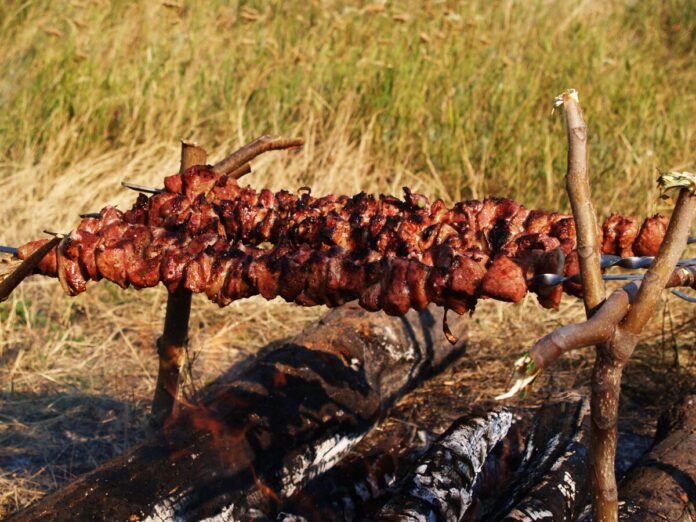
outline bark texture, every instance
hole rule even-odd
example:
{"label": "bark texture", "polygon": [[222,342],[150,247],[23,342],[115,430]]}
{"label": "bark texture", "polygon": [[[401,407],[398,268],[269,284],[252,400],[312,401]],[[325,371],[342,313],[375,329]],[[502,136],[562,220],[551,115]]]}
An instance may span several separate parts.
{"label": "bark texture", "polygon": [[[460,353],[463,345],[451,346],[441,333],[442,310],[430,308],[420,313],[412,312],[401,318],[364,312],[352,304],[331,312],[296,337],[265,352],[230,381],[214,385],[203,401],[166,423],[162,433],[11,518],[15,521],[110,520],[246,520],[257,516],[301,487],[305,482],[335,464],[366,433],[400,395]],[[450,324],[461,336],[464,322]]]}
{"label": "bark texture", "polygon": [[512,414],[504,410],[494,411],[483,417],[460,419],[436,441],[427,453],[417,461],[412,472],[405,477],[397,491],[383,507],[374,519],[380,521],[426,522],[438,520],[453,522],[461,520],[473,500],[473,488],[478,475],[492,449],[507,433],[512,422]]}
{"label": "bark texture", "polygon": [[582,512],[584,507],[589,499],[589,477],[587,473],[588,455],[588,450],[583,441],[583,433],[579,430],[566,447],[565,453],[554,463],[549,471],[521,502],[504,518],[504,522],[526,522],[531,520],[535,521],[558,522],[574,521]]}
{"label": "bark texture", "polygon": [[632,521],[663,520],[678,522],[696,520],[696,395],[690,395],[663,414],[659,421],[654,445],[631,470],[620,485],[620,496],[621,502],[620,520]]}
{"label": "bark texture", "polygon": [[[460,500],[465,496],[456,487],[439,496],[443,501],[437,504],[435,493],[448,479],[463,484],[470,469],[467,465],[458,469],[465,477],[452,477],[453,462],[461,464],[462,460],[433,459],[429,456],[438,451],[435,437],[431,438],[427,429],[416,429],[420,424],[387,423],[372,431],[346,460],[308,484],[306,488],[279,506],[277,513],[292,514],[310,521],[353,521],[374,520],[385,503],[403,510],[410,507],[409,519],[481,521],[500,520],[516,506],[524,507],[525,502],[542,500],[559,517],[571,510],[578,512],[586,503],[588,488],[586,469],[577,467],[578,461],[569,449],[584,436],[579,427],[587,412],[587,400],[576,394],[552,398],[545,406],[520,409],[514,415],[515,421],[504,438],[494,445],[476,479],[465,492],[473,501],[463,515]],[[431,489],[433,493],[432,501],[397,500],[393,495],[403,495],[404,489],[413,484],[417,478],[420,492]],[[575,484],[576,497],[561,507],[555,489],[570,483],[566,473]],[[422,408],[429,409],[428,402],[443,403],[441,409],[448,409],[447,402],[433,397],[447,393],[443,388],[431,390],[423,400]],[[425,454],[431,464],[421,471],[419,458]],[[482,442],[473,437],[469,439],[471,453]],[[465,418],[495,419],[491,414],[475,414]],[[465,426],[468,421],[454,418],[454,426]],[[466,409],[466,400],[459,399],[461,411]]]}

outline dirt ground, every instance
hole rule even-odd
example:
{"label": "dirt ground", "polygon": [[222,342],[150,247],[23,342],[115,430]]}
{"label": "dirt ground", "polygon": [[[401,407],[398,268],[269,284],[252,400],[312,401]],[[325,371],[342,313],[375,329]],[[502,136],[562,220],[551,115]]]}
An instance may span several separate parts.
{"label": "dirt ground", "polygon": [[[140,325],[139,341],[129,341],[130,334],[124,336],[124,344],[132,343],[131,355],[107,353],[98,355],[100,363],[91,367],[102,374],[85,376],[86,382],[69,385],[51,383],[50,372],[36,372],[33,385],[28,387],[26,374],[17,389],[0,394],[0,518],[11,513],[131,447],[147,435],[148,406],[157,362],[153,342],[161,327],[154,310],[152,324]],[[518,305],[483,301],[470,320],[469,340],[466,354],[440,374],[400,400],[378,429],[389,430],[397,423],[437,436],[456,418],[471,411],[489,408],[508,384],[512,361],[539,336],[562,324],[582,319],[580,302],[566,297],[558,311],[544,311],[531,295]],[[686,391],[692,390],[696,368],[693,309],[669,295],[664,302],[625,373],[621,423],[641,427],[645,438],[651,437],[659,410]],[[191,394],[212,378],[270,340],[294,333],[321,314],[321,310],[300,310],[287,304],[252,301],[233,306],[204,323],[194,312],[192,344],[192,383]],[[593,361],[592,350],[574,352],[540,377],[526,397],[508,401],[517,407],[533,407],[553,393],[572,389],[586,391]],[[13,382],[25,354],[20,341],[0,352],[0,378],[5,384]],[[88,320],[78,315],[73,318],[73,327],[88,327]],[[237,326],[229,330],[230,318],[236,318]],[[239,320],[241,310],[246,320]]]}

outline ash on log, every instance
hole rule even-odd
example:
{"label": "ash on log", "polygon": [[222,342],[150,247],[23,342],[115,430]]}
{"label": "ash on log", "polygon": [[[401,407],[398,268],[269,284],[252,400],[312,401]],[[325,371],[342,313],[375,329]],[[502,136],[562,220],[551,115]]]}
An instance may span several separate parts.
{"label": "ash on log", "polygon": [[464,418],[454,423],[433,445],[424,456],[418,459],[413,470],[402,482],[397,491],[382,508],[374,519],[381,521],[457,521],[461,520],[473,500],[472,490],[479,472],[483,466],[488,455],[496,444],[508,433],[512,420],[512,413],[503,410],[490,412],[487,416],[470,419]]}
{"label": "ash on log", "polygon": [[563,454],[553,462],[550,468],[541,478],[504,518],[502,522],[525,522],[531,520],[535,521],[558,522],[577,520],[590,499],[590,483],[587,471],[588,463],[588,448],[585,441],[588,429],[582,429],[589,410],[589,402],[585,399],[578,404],[574,415],[576,422],[568,427],[573,428],[569,433],[553,435],[555,439],[562,434]]}
{"label": "ash on log", "polygon": [[[441,332],[442,310],[435,308],[397,318],[363,311],[353,304],[334,310],[299,335],[274,347],[244,368],[233,380],[212,386],[205,399],[166,425],[162,433],[14,516],[13,521],[105,520],[118,521],[200,520],[210,516],[215,520],[248,519],[251,513],[261,513],[302,486],[308,480],[334,465],[375,423],[398,397],[433,371],[444,366],[463,351],[461,345],[451,346]],[[460,336],[464,327],[462,320],[452,325]]]}
{"label": "ash on log", "polygon": [[587,398],[574,394],[569,394],[543,406],[535,418],[525,445],[524,455],[505,494],[498,494],[493,500],[493,506],[488,506],[482,511],[486,516],[480,519],[481,513],[476,517],[480,520],[500,520],[525,501],[531,491],[542,482],[553,465],[565,454],[569,444],[575,439],[582,426],[588,409]]}
{"label": "ash on log", "polygon": [[619,491],[620,505],[620,520],[633,521],[655,520],[686,521],[696,520],[696,395],[688,395],[678,404],[666,411],[659,419],[654,445],[629,472],[620,485]]}
{"label": "ash on log", "polygon": [[[509,521],[545,520],[552,521],[574,520],[584,507],[589,497],[589,484],[585,469],[587,449],[582,443],[583,433],[581,426],[589,409],[587,400],[575,397],[562,399],[541,409],[524,444],[525,452],[517,469],[510,469],[511,476],[493,477],[478,473],[482,468],[488,472],[507,467],[518,459],[514,451],[501,459],[494,450],[499,441],[505,446],[514,448],[520,445],[515,441],[505,441],[504,436],[510,426],[511,414],[493,412],[472,421],[458,421],[433,446],[424,457],[418,460],[411,475],[403,481],[396,495],[390,499],[375,518],[376,520],[413,522],[418,521],[504,520]],[[513,504],[512,510],[505,516],[491,514],[493,510],[482,498],[484,492],[503,505],[496,511],[505,513],[505,506]],[[515,438],[520,435],[513,430],[511,437]]]}
{"label": "ash on log", "polygon": [[[434,520],[453,520],[476,521],[499,520],[512,510],[522,511],[531,506],[538,511],[541,506],[551,520],[568,520],[568,513],[581,511],[587,501],[588,485],[586,470],[578,465],[587,450],[580,444],[585,435],[580,426],[587,412],[587,400],[576,394],[554,397],[551,402],[539,408],[526,408],[515,413],[515,421],[505,437],[493,448],[475,482],[467,489],[473,501],[463,517],[452,497],[446,499],[449,503]],[[401,423],[383,423],[352,451],[350,457],[312,482],[268,515],[268,520],[276,520],[272,515],[282,512],[291,513],[311,522],[329,520],[342,521],[373,520],[382,506],[404,481],[404,477],[418,467],[417,459],[432,446],[434,440],[420,424],[408,426]],[[446,390],[436,387],[423,397],[422,410],[432,409],[430,403],[441,404]],[[445,478],[452,466],[444,462],[444,466],[431,466],[427,473]],[[417,515],[426,520],[433,505],[426,501]],[[575,485],[574,497],[561,490],[571,479]],[[470,407],[465,399],[459,398],[460,410]],[[437,488],[443,482],[439,479],[429,482]],[[472,438],[472,449],[481,442]],[[415,436],[416,430],[424,436]],[[393,504],[401,504],[391,498]]]}

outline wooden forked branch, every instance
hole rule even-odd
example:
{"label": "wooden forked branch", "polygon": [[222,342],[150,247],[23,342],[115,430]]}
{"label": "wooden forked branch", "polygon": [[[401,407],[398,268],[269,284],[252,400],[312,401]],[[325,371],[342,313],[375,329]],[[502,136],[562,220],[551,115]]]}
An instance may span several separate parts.
{"label": "wooden forked branch", "polygon": [[219,175],[223,175],[228,174],[236,179],[238,179],[251,171],[250,161],[261,154],[268,151],[275,150],[291,149],[303,146],[305,141],[300,138],[286,138],[278,136],[274,136],[264,135],[244,146],[214,165],[212,170]]}
{"label": "wooden forked branch", "polygon": [[577,228],[579,257],[585,306],[589,318],[585,323],[563,327],[542,338],[516,364],[518,378],[512,389],[500,398],[505,398],[524,388],[545,368],[567,351],[597,344],[597,351],[592,380],[590,444],[590,475],[592,482],[592,504],[593,520],[600,522],[618,521],[618,497],[615,474],[618,411],[622,371],[634,350],[643,327],[654,313],[663,289],[674,286],[695,286],[696,270],[692,267],[677,267],[678,260],[687,243],[691,225],[696,209],[696,198],[693,193],[696,177],[687,173],[671,173],[661,176],[659,182],[663,189],[680,188],[680,193],[660,249],[642,282],[633,282],[618,290],[605,301],[598,251],[598,230],[590,196],[587,174],[586,129],[576,92],[571,90],[558,97],[556,105],[563,105],[568,133],[568,166],[567,187]]}
{"label": "wooden forked branch", "polygon": [[[191,307],[192,293],[182,288],[168,295],[163,335],[157,340],[157,350],[159,358],[159,367],[150,420],[153,426],[159,426],[172,414],[176,415],[178,399],[180,392],[181,369],[185,359],[188,340],[188,326]],[[304,145],[304,140],[297,138],[287,138],[272,136],[263,136],[239,149],[213,166],[213,171],[220,175],[227,174],[234,178],[238,179],[251,171],[250,161],[266,151],[294,148]],[[207,152],[195,143],[182,141],[180,173],[194,166],[206,164]]]}
{"label": "wooden forked branch", "polygon": [[[190,314],[192,295],[190,291],[183,289],[179,289],[168,295],[163,334],[157,341],[157,351],[159,358],[159,366],[156,387],[152,403],[151,418],[151,424],[158,426],[173,413],[173,409],[180,391],[179,385],[181,368],[185,359],[188,340],[188,326]],[[181,147],[180,173],[194,166],[206,164],[207,152],[195,143],[182,140]]]}

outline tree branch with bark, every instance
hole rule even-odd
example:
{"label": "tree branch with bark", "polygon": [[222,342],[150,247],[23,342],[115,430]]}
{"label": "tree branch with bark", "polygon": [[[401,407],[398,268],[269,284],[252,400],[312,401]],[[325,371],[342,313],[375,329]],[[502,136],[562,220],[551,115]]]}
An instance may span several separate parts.
{"label": "tree branch with bark", "polygon": [[677,266],[680,257],[687,244],[690,229],[696,209],[696,176],[690,173],[669,172],[661,175],[657,182],[664,191],[677,188],[680,192],[664,240],[656,257],[642,280],[633,282],[615,291],[605,301],[600,263],[597,221],[591,200],[587,170],[587,132],[576,90],[569,90],[556,98],[556,106],[563,106],[568,138],[568,170],[566,182],[577,230],[578,251],[584,301],[588,320],[580,324],[564,326],[541,339],[515,363],[517,377],[511,389],[498,399],[507,398],[523,390],[547,367],[569,350],[598,345],[592,380],[590,447],[590,475],[592,482],[592,503],[593,521],[605,522],[618,520],[618,498],[615,473],[618,411],[623,368],[632,355],[644,326],[655,311],[663,289],[676,286],[695,287],[696,269],[692,266]]}

